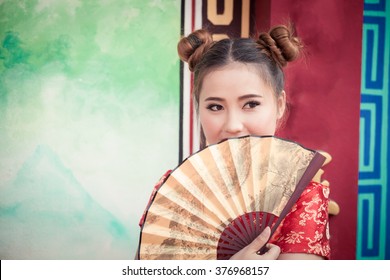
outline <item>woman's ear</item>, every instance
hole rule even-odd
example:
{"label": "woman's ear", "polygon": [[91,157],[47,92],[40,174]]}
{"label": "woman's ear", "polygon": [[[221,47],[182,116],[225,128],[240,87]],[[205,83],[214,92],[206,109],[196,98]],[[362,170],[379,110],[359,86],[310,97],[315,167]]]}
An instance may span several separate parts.
{"label": "woman's ear", "polygon": [[277,115],[278,120],[280,120],[283,116],[285,112],[286,108],[286,92],[283,90],[278,97],[277,102],[278,117]]}

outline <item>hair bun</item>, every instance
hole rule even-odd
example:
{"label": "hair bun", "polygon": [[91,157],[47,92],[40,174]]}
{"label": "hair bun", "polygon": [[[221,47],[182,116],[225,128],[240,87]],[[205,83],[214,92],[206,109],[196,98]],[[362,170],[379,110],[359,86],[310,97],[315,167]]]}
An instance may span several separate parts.
{"label": "hair bun", "polygon": [[181,60],[188,63],[189,69],[191,71],[193,71],[195,67],[201,59],[204,53],[209,49],[213,42],[212,35],[207,31],[203,29],[198,29],[200,30],[195,31],[186,37],[183,37],[179,42],[177,46],[178,54]]}
{"label": "hair bun", "polygon": [[283,25],[279,25],[272,28],[268,33],[266,32],[260,33],[259,37],[257,42],[262,50],[270,57],[272,58],[282,67],[286,66],[288,62],[294,61],[299,55],[302,48],[302,44],[299,38],[292,35],[293,34],[292,29],[288,27]]}

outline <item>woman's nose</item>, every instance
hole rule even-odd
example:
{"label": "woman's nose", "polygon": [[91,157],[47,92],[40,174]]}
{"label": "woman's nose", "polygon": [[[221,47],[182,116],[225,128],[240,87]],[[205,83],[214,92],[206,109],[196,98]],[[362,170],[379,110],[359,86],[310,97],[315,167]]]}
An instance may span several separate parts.
{"label": "woman's nose", "polygon": [[238,115],[239,114],[233,113],[235,112],[230,112],[227,116],[227,118],[225,124],[225,132],[233,135],[236,134],[237,134],[243,131],[244,127],[243,123]]}

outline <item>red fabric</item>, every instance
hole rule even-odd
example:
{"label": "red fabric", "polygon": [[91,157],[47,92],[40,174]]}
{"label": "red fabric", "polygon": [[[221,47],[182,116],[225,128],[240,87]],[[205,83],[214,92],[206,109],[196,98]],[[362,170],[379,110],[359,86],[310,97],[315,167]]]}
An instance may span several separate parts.
{"label": "red fabric", "polygon": [[[302,194],[296,203],[275,232],[269,243],[277,244],[281,249],[281,253],[305,253],[318,255],[328,259],[330,258],[329,233],[328,217],[329,187],[315,182],[311,182]],[[139,222],[141,228],[144,222],[146,213],[156,193],[172,170],[168,170],[161,178],[154,188],[149,200],[148,205],[143,214]]]}
{"label": "red fabric", "polygon": [[318,255],[328,259],[330,258],[329,233],[328,208],[329,187],[323,185],[319,183],[311,182],[302,194],[290,212],[285,218],[271,239],[270,242],[279,246],[282,253],[305,253]]}

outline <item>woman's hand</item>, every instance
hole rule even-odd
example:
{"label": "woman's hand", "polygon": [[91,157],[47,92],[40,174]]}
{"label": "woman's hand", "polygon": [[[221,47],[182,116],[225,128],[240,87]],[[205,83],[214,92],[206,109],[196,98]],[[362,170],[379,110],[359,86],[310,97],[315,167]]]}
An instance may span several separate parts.
{"label": "woman's hand", "polygon": [[270,227],[266,227],[261,234],[257,237],[248,245],[235,254],[229,259],[234,260],[276,260],[279,256],[280,252],[280,248],[276,245],[272,244],[267,244],[266,247],[268,251],[261,255],[257,252],[265,245],[268,240],[270,236],[271,232]]}

